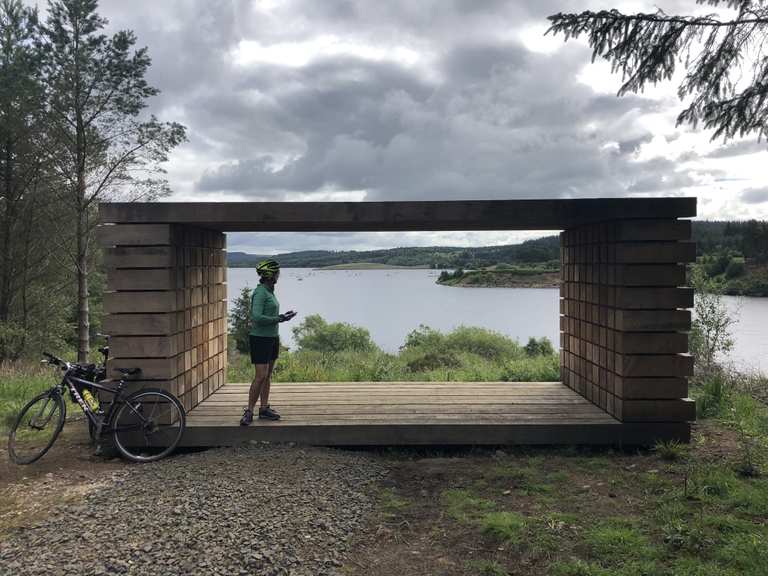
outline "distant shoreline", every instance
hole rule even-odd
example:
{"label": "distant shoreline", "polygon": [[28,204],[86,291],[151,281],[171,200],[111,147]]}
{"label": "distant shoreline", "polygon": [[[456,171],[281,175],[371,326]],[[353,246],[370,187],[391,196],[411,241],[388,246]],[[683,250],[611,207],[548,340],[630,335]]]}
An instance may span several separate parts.
{"label": "distant shoreline", "polygon": [[425,266],[401,266],[377,263],[371,263],[362,262],[358,263],[351,263],[339,264],[321,267],[314,267],[313,270],[321,271],[326,270],[428,270],[432,268]]}
{"label": "distant shoreline", "polygon": [[447,278],[438,279],[437,284],[453,287],[478,288],[559,288],[561,283],[559,271],[527,272],[523,273],[511,271],[489,270],[465,272],[457,277],[449,274]]}

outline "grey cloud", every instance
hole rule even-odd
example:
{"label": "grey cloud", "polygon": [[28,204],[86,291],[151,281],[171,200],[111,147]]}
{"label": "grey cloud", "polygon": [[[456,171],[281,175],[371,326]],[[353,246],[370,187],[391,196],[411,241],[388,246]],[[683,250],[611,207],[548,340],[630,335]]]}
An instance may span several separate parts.
{"label": "grey cloud", "polygon": [[767,150],[768,146],[765,142],[761,142],[755,139],[753,140],[744,140],[735,142],[725,145],[719,147],[703,157],[708,158],[725,158],[760,152]]}
{"label": "grey cloud", "polygon": [[740,195],[741,201],[747,204],[758,204],[768,202],[768,187],[764,187],[762,188],[752,188],[744,190]]}

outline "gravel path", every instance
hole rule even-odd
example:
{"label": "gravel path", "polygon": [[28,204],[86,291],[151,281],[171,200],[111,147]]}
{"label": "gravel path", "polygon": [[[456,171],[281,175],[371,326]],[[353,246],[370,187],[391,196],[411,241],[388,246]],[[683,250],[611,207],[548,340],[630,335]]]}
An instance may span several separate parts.
{"label": "gravel path", "polygon": [[245,448],[215,450],[179,456],[153,464],[130,466],[124,471],[112,473],[105,487],[87,496],[80,504],[61,507],[33,527],[18,529],[0,543],[0,574],[23,576],[65,574],[90,575],[117,574],[155,575],[181,574],[198,575],[324,575],[338,574],[351,536],[362,527],[373,505],[371,484],[387,474],[386,468],[377,460],[361,453],[270,445],[258,445]]}

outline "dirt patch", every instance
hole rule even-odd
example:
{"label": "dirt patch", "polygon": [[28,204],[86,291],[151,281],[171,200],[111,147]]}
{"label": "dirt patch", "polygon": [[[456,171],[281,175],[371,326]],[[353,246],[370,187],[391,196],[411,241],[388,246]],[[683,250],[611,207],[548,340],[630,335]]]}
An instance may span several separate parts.
{"label": "dirt patch", "polygon": [[[661,510],[670,509],[669,525],[675,526],[678,518],[684,523],[691,509],[701,516],[706,507],[691,491],[691,461],[704,468],[709,462],[718,465],[738,458],[737,434],[710,421],[696,426],[693,443],[688,447],[674,447],[683,456],[672,462],[653,450],[631,451],[564,449],[509,450],[453,454],[447,453],[425,458],[417,452],[400,451],[390,456],[391,473],[380,487],[378,514],[370,531],[357,537],[350,556],[355,561],[348,566],[348,573],[368,576],[432,574],[456,575],[471,574],[506,575],[585,574],[625,574],[601,563],[601,545],[621,561],[622,547],[638,549],[637,557],[626,556],[627,565],[668,569],[668,537],[660,524],[666,520]],[[725,509],[720,501],[711,504],[715,516]],[[751,488],[746,479],[743,490]]]}
{"label": "dirt patch", "polygon": [[45,517],[54,505],[74,502],[104,485],[115,474],[125,469],[129,464],[117,458],[108,459],[94,456],[87,430],[84,423],[75,421],[67,424],[51,450],[36,463],[20,467],[9,460],[5,437],[0,448],[0,534],[11,528],[28,525]]}

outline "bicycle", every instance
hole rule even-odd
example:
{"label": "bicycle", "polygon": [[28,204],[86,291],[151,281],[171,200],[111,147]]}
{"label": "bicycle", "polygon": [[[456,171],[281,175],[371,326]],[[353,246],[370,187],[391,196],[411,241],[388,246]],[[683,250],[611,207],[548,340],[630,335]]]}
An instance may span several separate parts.
{"label": "bicycle", "polygon": [[[144,388],[129,395],[125,394],[126,378],[140,373],[138,368],[114,368],[123,376],[115,383],[111,381],[94,382],[95,376],[103,372],[99,366],[68,363],[48,353],[43,353],[43,362],[59,368],[64,372],[61,382],[31,400],[20,412],[10,432],[8,446],[10,459],[18,464],[30,464],[38,460],[51,448],[64,426],[66,418],[64,394],[68,390],[72,399],[83,410],[96,439],[111,433],[115,447],[125,458],[138,462],[148,462],[158,460],[172,453],[180,441],[185,429],[186,415],[183,406],[173,394],[159,388]],[[112,394],[112,400],[104,410],[93,392]]]}

